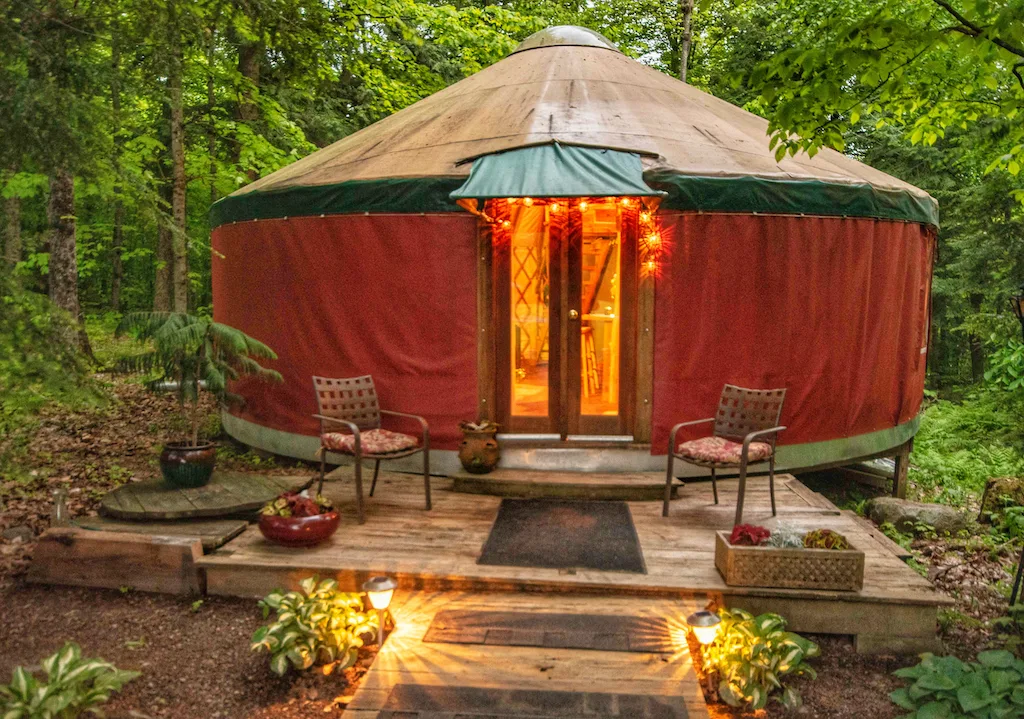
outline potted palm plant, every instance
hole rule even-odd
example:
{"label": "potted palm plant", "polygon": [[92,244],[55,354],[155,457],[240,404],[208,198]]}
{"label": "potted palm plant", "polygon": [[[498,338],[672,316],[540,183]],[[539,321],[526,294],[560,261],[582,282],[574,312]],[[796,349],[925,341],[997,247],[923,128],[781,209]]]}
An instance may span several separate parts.
{"label": "potted palm plant", "polygon": [[198,487],[209,483],[214,468],[216,448],[212,442],[200,440],[200,392],[208,392],[222,409],[243,404],[243,398],[229,391],[229,382],[244,376],[279,382],[283,379],[278,372],[262,366],[257,360],[278,358],[276,354],[267,346],[237,329],[207,318],[178,312],[138,312],[125,315],[116,329],[116,336],[130,335],[143,342],[152,342],[147,351],[122,359],[117,366],[118,371],[148,374],[147,385],[150,389],[169,389],[175,392],[189,431],[188,439],[166,444],[160,456],[161,470],[166,482],[179,487]]}

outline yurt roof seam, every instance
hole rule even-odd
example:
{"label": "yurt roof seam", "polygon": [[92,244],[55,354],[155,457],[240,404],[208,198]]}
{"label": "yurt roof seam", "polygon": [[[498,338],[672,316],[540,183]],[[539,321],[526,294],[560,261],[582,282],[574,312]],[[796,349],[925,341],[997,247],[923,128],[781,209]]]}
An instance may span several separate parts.
{"label": "yurt roof seam", "polygon": [[[715,177],[687,175],[656,169],[644,172],[644,180],[654,188],[668,193],[661,206],[665,210],[699,210],[711,212],[745,212],[749,213],[860,217],[918,222],[938,227],[939,215],[937,202],[928,195],[919,196],[900,189],[880,188],[867,183],[856,183],[762,178],[757,176]],[[418,177],[353,180],[333,184],[299,186],[227,196],[215,203],[210,210],[211,228],[235,221],[330,214],[379,213],[465,212],[448,197],[467,179],[461,175],[444,177]]]}

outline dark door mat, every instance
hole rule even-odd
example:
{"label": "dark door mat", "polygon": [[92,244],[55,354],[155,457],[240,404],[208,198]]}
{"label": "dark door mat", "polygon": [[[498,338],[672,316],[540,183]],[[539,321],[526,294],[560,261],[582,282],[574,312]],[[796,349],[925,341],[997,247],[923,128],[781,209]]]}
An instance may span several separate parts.
{"label": "dark door mat", "polygon": [[524,646],[649,653],[670,653],[674,651],[668,626],[664,618],[610,615],[444,610],[436,614],[424,638],[423,642],[459,644],[478,644],[502,646]]}
{"label": "dark door mat", "polygon": [[568,569],[578,568],[639,573],[646,573],[642,552],[628,506],[622,502],[540,499],[504,499],[477,564]]}
{"label": "dark door mat", "polygon": [[579,692],[509,689],[496,689],[472,687],[398,684],[393,687],[377,719],[627,719],[685,719],[688,715],[683,697],[633,695]]}

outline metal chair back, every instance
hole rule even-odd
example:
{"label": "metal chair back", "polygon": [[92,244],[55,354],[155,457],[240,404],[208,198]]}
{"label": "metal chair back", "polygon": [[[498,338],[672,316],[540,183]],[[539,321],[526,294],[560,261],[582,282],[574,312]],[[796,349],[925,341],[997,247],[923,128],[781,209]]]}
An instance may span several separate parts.
{"label": "metal chair back", "polygon": [[778,426],[787,389],[754,390],[726,384],[723,388],[714,424],[714,435],[741,442],[747,434]]}
{"label": "metal chair back", "polygon": [[381,416],[377,393],[371,375],[351,378],[327,378],[314,376],[313,381],[320,415],[353,423],[361,430],[381,428]]}

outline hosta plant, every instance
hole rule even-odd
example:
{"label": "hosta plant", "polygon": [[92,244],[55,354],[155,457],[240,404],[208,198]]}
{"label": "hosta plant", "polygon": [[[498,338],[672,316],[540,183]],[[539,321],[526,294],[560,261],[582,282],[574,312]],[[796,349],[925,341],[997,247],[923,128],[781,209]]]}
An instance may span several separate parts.
{"label": "hosta plant", "polygon": [[283,675],[292,667],[302,671],[316,665],[330,666],[334,669],[343,669],[355,664],[359,648],[363,646],[363,636],[375,633],[377,625],[377,616],[364,612],[362,598],[360,594],[340,592],[334,580],[309,577],[300,582],[300,590],[288,592],[274,591],[259,602],[265,618],[272,612],[277,613],[274,621],[256,631],[252,639],[252,650],[269,652],[271,668],[274,673]]}
{"label": "hosta plant", "polygon": [[978,653],[976,662],[964,662],[953,656],[939,657],[924,653],[920,663],[915,666],[897,670],[894,674],[913,683],[891,693],[890,698],[897,705],[910,712],[904,719],[1007,719],[1024,717],[1024,660],[1018,659],[1010,651],[996,650]]}
{"label": "hosta plant", "polygon": [[261,514],[270,516],[291,517],[305,517],[314,516],[328,512],[334,508],[330,500],[319,494],[314,499],[303,493],[287,491],[262,507]]}
{"label": "hosta plant", "polygon": [[745,524],[733,526],[729,541],[733,546],[759,546],[765,544],[772,533],[764,527],[760,526]]}
{"label": "hosta plant", "polygon": [[816,673],[806,660],[818,655],[819,651],[816,644],[786,629],[786,621],[777,614],[767,613],[756,617],[741,609],[723,610],[718,613],[722,620],[716,641],[704,649],[706,668],[717,672],[719,680],[718,692],[721,699],[730,706],[745,707],[754,710],[762,709],[773,696],[790,710],[801,705],[801,696],[795,688],[786,686],[787,677],[806,675],[814,678]]}
{"label": "hosta plant", "polygon": [[0,685],[0,716],[4,719],[73,719],[87,713],[103,715],[98,706],[104,703],[126,683],[139,676],[139,672],[117,670],[115,666],[101,659],[82,657],[78,644],[68,642],[56,653],[42,661],[42,669],[47,674],[45,682],[40,680],[24,667],[15,667],[10,685]]}
{"label": "hosta plant", "polygon": [[807,548],[838,550],[845,550],[850,548],[848,540],[841,534],[829,529],[818,529],[807,532],[804,538],[803,546]]}

